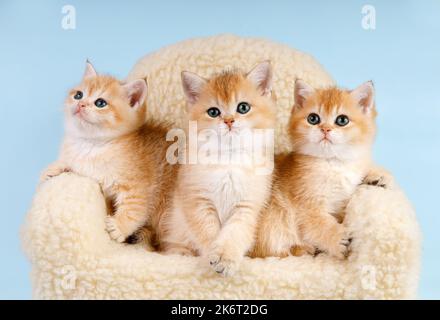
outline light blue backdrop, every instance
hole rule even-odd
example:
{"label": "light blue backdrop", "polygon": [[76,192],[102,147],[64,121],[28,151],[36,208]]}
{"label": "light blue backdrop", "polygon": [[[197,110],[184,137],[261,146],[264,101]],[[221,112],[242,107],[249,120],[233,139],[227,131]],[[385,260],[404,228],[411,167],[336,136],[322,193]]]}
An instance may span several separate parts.
{"label": "light blue backdrop", "polygon": [[[19,231],[26,211],[29,207],[40,170],[56,158],[62,135],[62,103],[67,89],[81,79],[85,58],[90,57],[98,69],[124,77],[139,57],[165,45],[191,37],[211,35],[221,33],[233,33],[245,36],[262,36],[287,44],[314,55],[342,86],[352,87],[372,78],[376,83],[379,115],[379,132],[375,150],[376,161],[392,170],[416,207],[424,235],[423,260],[420,294],[421,298],[440,298],[440,214],[439,210],[440,152],[440,1],[260,1],[154,1],[148,2],[108,1],[0,1],[0,73],[1,149],[0,168],[1,172],[0,273],[0,298],[31,298],[29,266],[20,248]],[[361,7],[366,4],[373,4],[377,12],[377,30],[367,31],[361,27]],[[77,12],[77,30],[61,29],[62,5],[73,4]]]}

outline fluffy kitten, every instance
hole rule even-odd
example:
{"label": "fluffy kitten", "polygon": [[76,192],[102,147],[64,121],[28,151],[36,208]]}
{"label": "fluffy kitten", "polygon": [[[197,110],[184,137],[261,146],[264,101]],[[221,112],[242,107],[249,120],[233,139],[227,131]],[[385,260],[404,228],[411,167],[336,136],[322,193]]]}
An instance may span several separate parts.
{"label": "fluffy kitten", "polygon": [[[253,245],[257,218],[270,193],[271,173],[259,174],[257,166],[253,162],[220,163],[215,161],[211,163],[183,165],[180,169],[172,205],[173,209],[167,214],[161,226],[163,231],[162,248],[167,253],[196,254],[207,258],[216,273],[227,275],[233,272],[241,259]],[[271,92],[272,72],[270,62],[266,61],[258,65],[247,74],[236,71],[226,71],[207,80],[193,73],[182,72],[183,89],[187,98],[189,120],[196,121],[199,137],[206,130],[217,136],[230,138],[247,131],[254,132],[255,129],[268,129],[272,134],[275,121],[275,106]],[[228,156],[235,156],[244,150],[232,147],[226,143],[221,142],[217,147],[213,142],[213,152],[226,152]],[[273,148],[270,155],[273,163]],[[273,147],[273,137],[269,144]]]}
{"label": "fluffy kitten", "polygon": [[256,244],[251,256],[263,257],[268,256],[284,256],[297,253],[297,249],[302,248],[312,252],[316,248],[338,258],[343,258],[348,254],[349,237],[343,225],[336,220],[342,217],[347,203],[358,185],[365,181],[374,184],[390,184],[392,179],[385,171],[372,166],[371,151],[376,129],[375,122],[374,88],[372,82],[367,82],[352,91],[347,91],[336,88],[322,89],[316,90],[301,80],[297,80],[295,86],[295,102],[290,119],[289,132],[293,146],[293,153],[280,155],[276,159],[276,168],[272,194],[269,205],[262,214],[258,227]]}
{"label": "fluffy kitten", "polygon": [[164,126],[145,123],[146,110],[144,104],[147,92],[146,81],[138,80],[124,84],[111,76],[99,75],[88,61],[82,82],[69,93],[65,101],[65,136],[59,159],[42,174],[42,181],[66,171],[71,171],[95,179],[101,186],[105,197],[115,213],[107,217],[106,223],[107,229],[112,239],[122,242],[144,223],[157,224],[158,215],[164,208],[162,193],[166,186],[171,169],[164,158],[168,144],[165,140],[166,130]]}

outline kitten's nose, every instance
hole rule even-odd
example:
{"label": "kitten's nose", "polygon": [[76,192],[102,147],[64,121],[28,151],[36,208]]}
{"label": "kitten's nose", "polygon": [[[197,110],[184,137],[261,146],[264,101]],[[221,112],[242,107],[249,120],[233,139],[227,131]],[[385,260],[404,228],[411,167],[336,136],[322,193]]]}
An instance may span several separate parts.
{"label": "kitten's nose", "polygon": [[231,129],[233,124],[235,121],[233,117],[226,117],[223,119],[225,124],[227,125],[229,129]]}
{"label": "kitten's nose", "polygon": [[330,132],[332,129],[328,126],[322,126],[321,129],[322,133],[326,134]]}
{"label": "kitten's nose", "polygon": [[87,105],[83,102],[79,102],[78,104],[78,108],[85,108],[86,106]]}

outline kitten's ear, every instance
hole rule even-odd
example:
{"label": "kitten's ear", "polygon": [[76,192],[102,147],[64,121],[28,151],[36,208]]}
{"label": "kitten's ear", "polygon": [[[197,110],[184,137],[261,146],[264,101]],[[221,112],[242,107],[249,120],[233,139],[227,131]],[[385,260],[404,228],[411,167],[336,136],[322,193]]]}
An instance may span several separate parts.
{"label": "kitten's ear", "polygon": [[253,68],[246,76],[247,79],[251,81],[256,85],[263,95],[271,96],[272,90],[272,75],[273,75],[271,63],[269,60],[267,60],[260,63]]}
{"label": "kitten's ear", "polygon": [[147,96],[147,84],[145,80],[143,79],[139,79],[130,82],[124,85],[123,86],[123,87],[126,91],[129,99],[129,103],[132,108],[137,108],[141,106],[142,106]]}
{"label": "kitten's ear", "polygon": [[194,73],[186,71],[181,72],[181,78],[182,82],[183,90],[189,104],[195,104],[198,100],[202,91],[203,88],[207,82],[207,80]]}
{"label": "kitten's ear", "polygon": [[97,73],[93,66],[89,60],[86,60],[86,65],[84,73],[83,78],[84,79],[91,77],[97,76]]}
{"label": "kitten's ear", "polygon": [[315,89],[304,81],[300,79],[296,79],[295,83],[294,94],[294,99],[295,107],[297,107],[302,108],[306,99],[314,94],[315,90]]}
{"label": "kitten's ear", "polygon": [[362,109],[364,113],[369,113],[374,107],[375,94],[374,85],[372,81],[369,81],[364,83],[355,89],[350,92],[350,94],[355,101]]}

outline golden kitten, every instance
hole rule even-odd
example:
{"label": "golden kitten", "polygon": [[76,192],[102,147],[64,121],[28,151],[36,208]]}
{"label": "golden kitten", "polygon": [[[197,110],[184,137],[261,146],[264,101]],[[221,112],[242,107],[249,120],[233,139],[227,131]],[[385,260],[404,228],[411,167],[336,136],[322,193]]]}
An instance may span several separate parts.
{"label": "golden kitten", "polygon": [[256,245],[250,255],[255,257],[284,256],[298,253],[297,249],[302,248],[310,252],[316,248],[340,259],[346,257],[350,240],[343,224],[336,221],[342,217],[347,203],[358,185],[362,183],[368,174],[367,182],[383,185],[391,182],[391,177],[385,172],[373,166],[371,158],[372,146],[376,130],[375,121],[374,88],[372,82],[368,82],[351,91],[334,88],[316,90],[301,80],[295,82],[295,102],[290,119],[289,132],[293,148],[293,153],[277,156],[273,192],[268,206],[263,212],[258,226]]}
{"label": "golden kitten", "polygon": [[111,76],[99,75],[88,61],[82,83],[71,90],[65,101],[65,136],[59,159],[42,174],[42,181],[66,171],[70,171],[96,180],[101,185],[105,198],[115,212],[106,219],[106,227],[112,239],[122,242],[135,231],[145,224],[157,224],[158,217],[164,206],[163,193],[169,180],[168,176],[172,170],[167,164],[165,155],[168,144],[165,140],[167,129],[159,124],[144,123],[146,111],[144,104],[148,87],[143,79],[123,84]]}
{"label": "golden kitten", "polygon": [[[258,65],[247,74],[237,71],[227,71],[214,76],[208,80],[189,72],[182,72],[183,89],[187,98],[189,120],[197,123],[197,138],[208,132],[221,139],[218,145],[215,139],[205,144],[211,147],[207,154],[220,152],[227,157],[245,156],[238,161],[225,162],[219,161],[183,165],[180,169],[172,205],[172,210],[165,215],[161,225],[163,231],[162,248],[165,252],[200,255],[207,258],[213,269],[218,273],[225,275],[231,274],[236,268],[241,259],[253,245],[257,219],[260,211],[270,194],[271,176],[273,165],[273,129],[275,122],[275,106],[271,88],[272,78],[271,64],[267,61]],[[246,148],[235,147],[229,144],[229,138],[237,137],[244,132],[252,135],[259,129],[272,133],[272,141],[268,141],[272,166],[268,172],[259,172],[255,162],[242,160],[250,154]]]}

